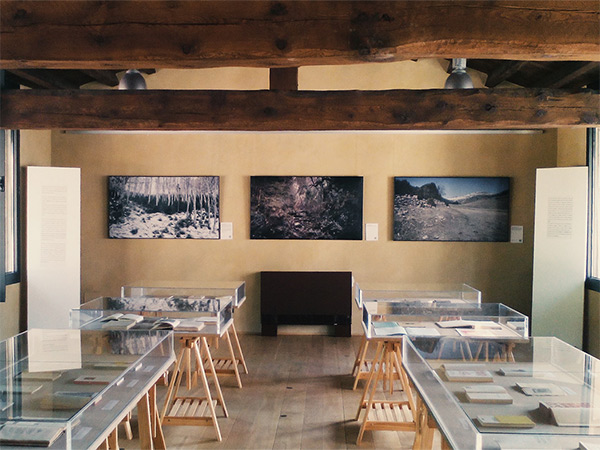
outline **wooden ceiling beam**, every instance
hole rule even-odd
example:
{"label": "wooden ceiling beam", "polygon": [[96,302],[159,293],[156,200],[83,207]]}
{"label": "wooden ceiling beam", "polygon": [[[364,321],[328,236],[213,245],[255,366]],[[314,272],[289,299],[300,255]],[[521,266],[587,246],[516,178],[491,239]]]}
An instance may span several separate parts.
{"label": "wooden ceiling beam", "polygon": [[269,88],[272,90],[298,90],[298,67],[291,67],[289,68],[271,68],[269,71]]}
{"label": "wooden ceiling beam", "polygon": [[485,85],[491,88],[495,87],[509,78],[520,70],[526,63],[525,61],[504,61],[497,66],[493,71],[488,74]]}
{"label": "wooden ceiling beam", "polygon": [[540,80],[536,82],[536,85],[543,88],[560,88],[568,86],[571,83],[579,78],[595,72],[597,75],[600,71],[600,64],[593,62],[574,62],[572,63],[566,63],[559,69],[549,74]]}
{"label": "wooden ceiling beam", "polygon": [[40,69],[29,69],[21,70],[18,69],[9,71],[21,81],[23,85],[34,88],[55,89],[59,88],[62,89],[75,89],[79,87],[79,85],[71,81],[59,72],[55,71]]}
{"label": "wooden ceiling beam", "polygon": [[116,74],[116,71],[112,70],[96,70],[86,69],[81,71],[99,83],[109,86],[113,87],[119,85],[119,80]]}
{"label": "wooden ceiling beam", "polygon": [[533,89],[483,89],[441,90],[340,91],[238,91],[152,90],[142,91],[94,90],[9,90],[3,91],[0,103],[0,127],[5,129],[132,130],[312,131],[323,130],[427,130],[544,128],[596,126],[600,124],[599,95],[597,91],[583,90],[573,91]]}
{"label": "wooden ceiling beam", "polygon": [[7,71],[7,74],[11,76],[14,80],[16,82],[24,86],[34,89],[55,89],[59,87],[42,77],[33,74],[28,70],[21,70],[17,69],[15,70]]}
{"label": "wooden ceiling beam", "polygon": [[600,61],[600,3],[594,0],[554,0],[368,1],[180,1],[148,0],[114,1],[65,0],[59,1],[26,1],[4,0],[0,3],[0,68],[120,69],[139,67],[166,68],[195,68],[225,66],[278,67],[406,60],[420,58],[477,58],[515,60],[565,60]]}

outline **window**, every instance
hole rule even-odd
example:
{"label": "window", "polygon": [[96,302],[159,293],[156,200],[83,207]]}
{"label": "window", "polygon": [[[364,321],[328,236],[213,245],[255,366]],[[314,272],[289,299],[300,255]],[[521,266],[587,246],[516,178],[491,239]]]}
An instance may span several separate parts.
{"label": "window", "polygon": [[590,206],[589,213],[589,224],[588,269],[588,287],[596,290],[600,290],[600,208],[599,204],[600,196],[600,163],[599,144],[600,134],[598,129],[589,129],[587,137],[588,157],[588,165],[590,169],[590,177],[589,202]]}
{"label": "window", "polygon": [[4,166],[5,178],[5,240],[5,262],[6,284],[16,283],[20,281],[19,266],[19,155],[19,131],[15,130],[5,130],[4,135],[5,162]]}

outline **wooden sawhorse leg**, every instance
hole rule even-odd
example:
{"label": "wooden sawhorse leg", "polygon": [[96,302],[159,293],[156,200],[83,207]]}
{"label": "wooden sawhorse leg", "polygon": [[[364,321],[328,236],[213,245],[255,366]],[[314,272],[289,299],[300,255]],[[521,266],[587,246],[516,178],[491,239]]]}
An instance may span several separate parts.
{"label": "wooden sawhorse leg", "polygon": [[235,325],[233,321],[231,327],[229,331],[230,331],[233,338],[233,343],[238,356],[240,362],[244,370],[244,374],[248,374],[248,370],[243,353],[241,347]]}
{"label": "wooden sawhorse leg", "polygon": [[158,410],[156,406],[156,388],[154,385],[140,400],[137,405],[138,411],[138,424],[140,440],[140,448],[149,450],[158,449],[162,450],[166,449],[166,445],[160,421],[158,415]]}
{"label": "wooden sawhorse leg", "polygon": [[[217,404],[221,404],[225,417],[228,415],[221,389],[210,354],[207,342],[205,337],[183,338],[183,347],[178,354],[175,367],[167,393],[164,406],[160,417],[161,423],[165,425],[213,425],[218,441],[222,440],[215,409]],[[205,397],[177,397],[184,371],[188,374],[188,385],[191,389],[192,379],[191,373],[198,374],[201,381]],[[200,342],[203,350],[208,356],[210,373],[213,377],[217,395],[217,400],[213,400],[203,364],[199,347]],[[192,370],[192,351],[198,364],[197,371]]]}
{"label": "wooden sawhorse leg", "polygon": [[[205,371],[209,366],[209,358],[210,356],[210,361],[214,366],[218,375],[225,376],[233,376],[236,378],[236,382],[239,388],[242,388],[242,383],[239,371],[239,360],[235,353],[230,336],[229,330],[223,335],[227,345],[228,357],[220,358],[212,358],[209,353],[205,355],[203,360]],[[219,341],[217,340],[215,344],[216,349]]]}
{"label": "wooden sawhorse leg", "polygon": [[[367,383],[360,402],[356,417],[358,421],[361,411],[364,407],[365,412],[357,440],[357,445],[361,445],[365,430],[382,430],[415,431],[415,406],[408,378],[401,367],[400,358],[400,349],[401,341],[378,342],[377,348]],[[384,360],[388,367],[385,371],[396,370],[408,401],[375,401],[374,398],[379,380],[386,376],[384,372]],[[375,408],[379,409],[376,419],[370,420],[369,415]],[[393,379],[389,378],[390,384]],[[365,405],[367,395],[368,399]]]}
{"label": "wooden sawhorse leg", "polygon": [[355,360],[352,371],[352,375],[355,376],[357,375],[357,369],[359,372],[365,359],[366,354],[368,347],[368,341],[366,335],[363,335],[361,341]]}

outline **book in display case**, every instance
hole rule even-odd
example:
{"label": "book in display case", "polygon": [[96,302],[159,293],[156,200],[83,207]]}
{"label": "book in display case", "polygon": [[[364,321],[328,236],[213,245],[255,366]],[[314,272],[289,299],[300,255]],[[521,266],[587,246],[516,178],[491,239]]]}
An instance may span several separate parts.
{"label": "book in display case", "polygon": [[171,329],[178,333],[200,333],[221,336],[233,322],[233,301],[230,295],[220,297],[204,296],[197,297],[174,295],[163,297],[100,297],[85,303],[70,311],[70,324],[72,328],[91,329],[113,329],[150,330]]}
{"label": "book in display case", "polygon": [[185,282],[165,281],[141,281],[122,286],[121,291],[121,297],[142,297],[146,296],[153,297],[185,296],[192,297],[219,297],[217,298],[231,296],[234,308],[238,308],[246,301],[246,286],[244,281],[203,281],[193,282],[189,281]]}
{"label": "book in display case", "polygon": [[[363,305],[362,318],[363,329],[367,338],[389,337],[406,335],[415,338],[436,338],[443,337],[447,341],[457,338],[465,337],[475,342],[476,347],[478,341],[507,341],[528,339],[528,317],[501,303],[473,303],[456,305],[445,303],[411,303],[391,301],[365,301]],[[465,349],[471,348],[470,344]]]}
{"label": "book in display case", "polygon": [[173,333],[168,331],[147,332],[139,331],[93,331],[61,329],[32,329],[0,342],[0,447],[19,446],[32,446],[64,449],[97,448],[146,392],[151,388],[174,361]]}
{"label": "book in display case", "polygon": [[357,306],[361,309],[364,301],[385,301],[402,302],[412,304],[448,305],[457,307],[463,304],[481,303],[481,292],[478,290],[466,284],[454,284],[450,283],[446,284],[432,283],[411,284],[393,283],[380,283],[354,282],[354,295]]}
{"label": "book in display case", "polygon": [[442,359],[425,342],[413,339],[403,339],[402,365],[450,448],[471,449],[563,449],[600,448],[600,361],[576,348],[554,337],[533,337],[515,345],[511,357],[506,359],[464,358],[457,346],[453,355],[447,352]]}

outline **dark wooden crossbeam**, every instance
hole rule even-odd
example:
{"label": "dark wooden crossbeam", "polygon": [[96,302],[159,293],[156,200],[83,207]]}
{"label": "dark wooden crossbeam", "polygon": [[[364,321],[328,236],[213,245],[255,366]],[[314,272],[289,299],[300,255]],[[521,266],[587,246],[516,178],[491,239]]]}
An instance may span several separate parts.
{"label": "dark wooden crossbeam", "polygon": [[75,89],[79,87],[80,83],[74,81],[67,76],[63,71],[59,71],[39,69],[18,69],[9,71],[24,85],[33,88],[56,89]]}
{"label": "dark wooden crossbeam", "polygon": [[11,129],[183,130],[272,131],[286,130],[299,131],[332,130],[421,130],[547,128],[596,126],[600,124],[599,91],[583,90],[513,89],[469,89],[459,90],[320,91],[269,90],[265,91],[240,91],[150,90],[146,91],[92,90],[5,90],[0,93],[0,128]]}
{"label": "dark wooden crossbeam", "polygon": [[269,88],[273,90],[298,90],[298,67],[292,67],[290,68],[274,68],[270,69],[269,74]]}
{"label": "dark wooden crossbeam", "polygon": [[341,64],[431,58],[450,58],[454,57],[517,60],[567,60],[600,61],[600,3],[595,0],[561,0],[359,1],[169,1],[150,0],[116,1],[25,1],[3,0],[0,4],[0,68],[19,68],[117,69],[143,67],[197,68],[223,66],[282,67],[322,64]]}
{"label": "dark wooden crossbeam", "polygon": [[527,62],[521,61],[504,61],[498,65],[495,69],[488,74],[485,85],[491,88],[495,87],[504,81],[505,81],[521,69]]}
{"label": "dark wooden crossbeam", "polygon": [[96,81],[107,86],[115,87],[119,82],[116,71],[112,70],[95,70],[87,69],[81,71]]}
{"label": "dark wooden crossbeam", "polygon": [[570,62],[572,63],[567,63],[560,69],[549,74],[542,79],[537,81],[536,85],[543,88],[561,88],[566,87],[575,80],[582,77],[585,77],[589,74],[594,74],[594,78],[597,80],[600,75],[600,64],[593,62]]}

